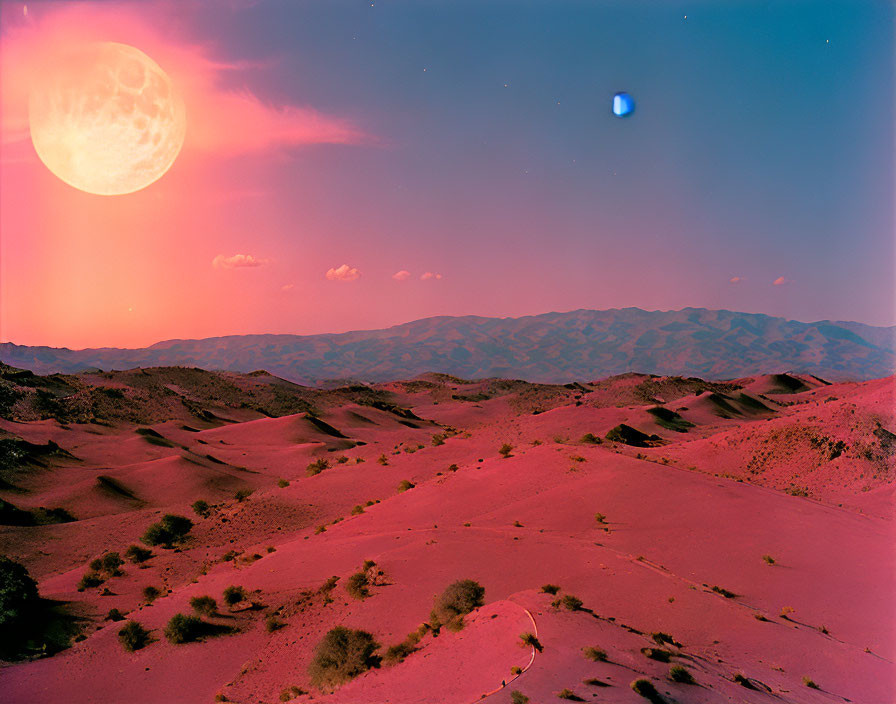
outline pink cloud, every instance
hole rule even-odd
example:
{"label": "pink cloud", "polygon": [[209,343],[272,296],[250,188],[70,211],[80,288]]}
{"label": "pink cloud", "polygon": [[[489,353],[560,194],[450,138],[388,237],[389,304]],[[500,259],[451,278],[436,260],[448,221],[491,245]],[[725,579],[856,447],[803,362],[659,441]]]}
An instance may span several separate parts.
{"label": "pink cloud", "polygon": [[442,275],[440,273],[428,272],[424,272],[420,277],[421,280],[442,279]]}
{"label": "pink cloud", "polygon": [[183,150],[223,156],[270,151],[278,148],[320,144],[354,144],[371,140],[360,129],[344,118],[323,113],[308,105],[272,104],[263,101],[245,87],[247,71],[264,71],[265,64],[223,59],[207,44],[200,45],[188,38],[179,38],[167,29],[178,22],[167,5],[116,6],[114,12],[100,4],[40,4],[29,9],[29,13],[4,22],[0,56],[0,140],[5,144],[29,139],[28,118],[28,96],[33,78],[41,75],[62,60],[70,47],[84,42],[113,40],[135,46],[149,56],[167,72],[183,98],[187,110],[188,128]]}
{"label": "pink cloud", "polygon": [[281,291],[286,292],[287,292],[293,289],[295,285],[290,283],[291,284],[286,284],[281,287]]}
{"label": "pink cloud", "polygon": [[328,280],[341,281],[353,281],[361,277],[361,272],[356,268],[350,267],[346,264],[343,264],[336,268],[330,268],[325,275]]}
{"label": "pink cloud", "polygon": [[772,282],[774,286],[779,286],[784,285],[790,283],[790,280],[784,277],[785,276],[780,276]]}
{"label": "pink cloud", "polygon": [[401,270],[392,275],[392,278],[398,281],[405,281],[411,277],[411,273],[406,270]]}
{"label": "pink cloud", "polygon": [[213,268],[224,268],[228,269],[239,268],[248,268],[259,267],[269,263],[270,260],[256,257],[250,254],[236,254],[228,256],[219,253],[212,261]]}
{"label": "pink cloud", "polygon": [[729,283],[733,284],[737,284],[743,281],[742,277],[736,276],[733,277],[729,279]]}

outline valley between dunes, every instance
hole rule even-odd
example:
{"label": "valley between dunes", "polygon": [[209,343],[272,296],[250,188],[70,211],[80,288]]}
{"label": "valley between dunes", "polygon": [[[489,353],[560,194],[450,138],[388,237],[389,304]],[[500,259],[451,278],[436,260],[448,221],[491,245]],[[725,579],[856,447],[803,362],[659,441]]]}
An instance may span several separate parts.
{"label": "valley between dunes", "polygon": [[[0,526],[0,552],[26,565],[45,598],[76,620],[81,636],[54,655],[6,661],[0,667],[0,699],[9,704],[267,702],[374,704],[509,702],[514,691],[536,704],[564,701],[644,702],[629,683],[646,678],[666,703],[773,702],[889,704],[896,693],[896,608],[894,600],[894,378],[833,385],[812,376],[772,375],[723,382],[629,374],[584,384],[552,385],[502,380],[468,381],[434,373],[408,380],[319,391],[260,372],[245,374],[172,368],[41,376],[4,366],[1,434],[8,455],[0,472],[0,495],[9,516],[59,507],[73,520]],[[307,673],[315,645],[337,625],[369,631],[385,651],[429,620],[434,598],[453,581],[474,579],[485,588],[484,604],[467,615],[461,631],[426,632],[402,661],[372,668],[330,693],[313,688]],[[112,550],[124,554],[166,512],[186,516],[196,524],[178,548],[152,547],[152,557],[79,592],[89,562]],[[195,642],[172,644],[162,633],[174,613],[191,614],[190,598],[213,595],[219,608],[205,620],[215,628]],[[150,631],[152,642],[135,652],[125,652],[117,636],[122,624],[105,618],[113,607]],[[368,559],[376,565],[366,599],[352,598],[345,585]],[[248,597],[230,609],[220,598],[230,585],[242,586]],[[670,680],[673,665],[688,669],[695,684]],[[190,506],[199,499],[210,505],[201,517]],[[143,595],[148,585],[161,590],[153,601]],[[536,635],[538,648],[522,642],[524,633]],[[603,651],[604,657],[586,657],[585,647]]]}

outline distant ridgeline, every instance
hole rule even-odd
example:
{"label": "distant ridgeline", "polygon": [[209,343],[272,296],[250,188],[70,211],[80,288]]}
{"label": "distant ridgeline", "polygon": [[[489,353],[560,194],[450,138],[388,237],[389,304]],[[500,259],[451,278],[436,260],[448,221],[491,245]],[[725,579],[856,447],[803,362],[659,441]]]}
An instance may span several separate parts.
{"label": "distant ridgeline", "polygon": [[896,366],[896,327],[876,327],[853,322],[799,322],[764,315],[689,308],[680,311],[654,312],[630,308],[604,311],[582,310],[514,318],[490,318],[473,316],[428,318],[380,330],[314,335],[250,335],[161,342],[143,349],[110,348],[77,350],[0,343],[0,361],[39,373],[163,366],[193,366],[210,370],[250,371],[262,369],[298,383],[314,384],[333,379],[377,382],[405,378],[432,371],[468,378],[501,377],[553,383],[595,379],[629,371],[719,379],[786,371],[811,374],[834,380],[863,380],[892,375]]}

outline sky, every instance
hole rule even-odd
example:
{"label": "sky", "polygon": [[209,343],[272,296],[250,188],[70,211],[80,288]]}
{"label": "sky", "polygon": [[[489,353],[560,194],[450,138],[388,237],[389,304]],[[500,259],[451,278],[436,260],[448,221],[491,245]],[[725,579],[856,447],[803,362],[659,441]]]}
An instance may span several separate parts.
{"label": "sky", "polygon": [[[472,0],[384,2],[258,0],[28,3],[0,2],[0,339],[20,344],[82,347],[140,347],[165,339],[253,333],[316,333],[378,328],[435,315],[517,316],[585,308],[723,308],[810,321],[828,319],[894,325],[894,8],[888,1],[854,0],[688,2]],[[147,54],[170,78],[186,109],[186,137],[174,163],[161,178],[132,194],[95,196],[59,179],[35,152],[28,110],[28,94],[58,60],[59,47],[100,41],[128,44]],[[612,116],[612,96],[620,90],[632,94],[637,108],[627,119]]]}

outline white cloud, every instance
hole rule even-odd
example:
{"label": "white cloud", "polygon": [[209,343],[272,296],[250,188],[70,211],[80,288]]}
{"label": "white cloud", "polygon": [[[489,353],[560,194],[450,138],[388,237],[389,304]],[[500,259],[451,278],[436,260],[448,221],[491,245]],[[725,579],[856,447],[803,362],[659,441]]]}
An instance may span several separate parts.
{"label": "white cloud", "polygon": [[406,270],[401,270],[392,275],[392,278],[398,281],[405,281],[411,277],[411,273]]}
{"label": "white cloud", "polygon": [[226,268],[230,269],[235,268],[259,267],[270,263],[269,259],[256,257],[250,254],[236,254],[229,256],[219,254],[211,261],[214,268]]}
{"label": "white cloud", "polygon": [[421,280],[442,279],[442,275],[440,273],[428,272],[424,272],[420,277]]}
{"label": "white cloud", "polygon": [[346,264],[343,264],[336,268],[330,268],[325,275],[328,280],[341,281],[352,281],[357,279],[361,276],[361,272],[356,268],[350,267]]}

